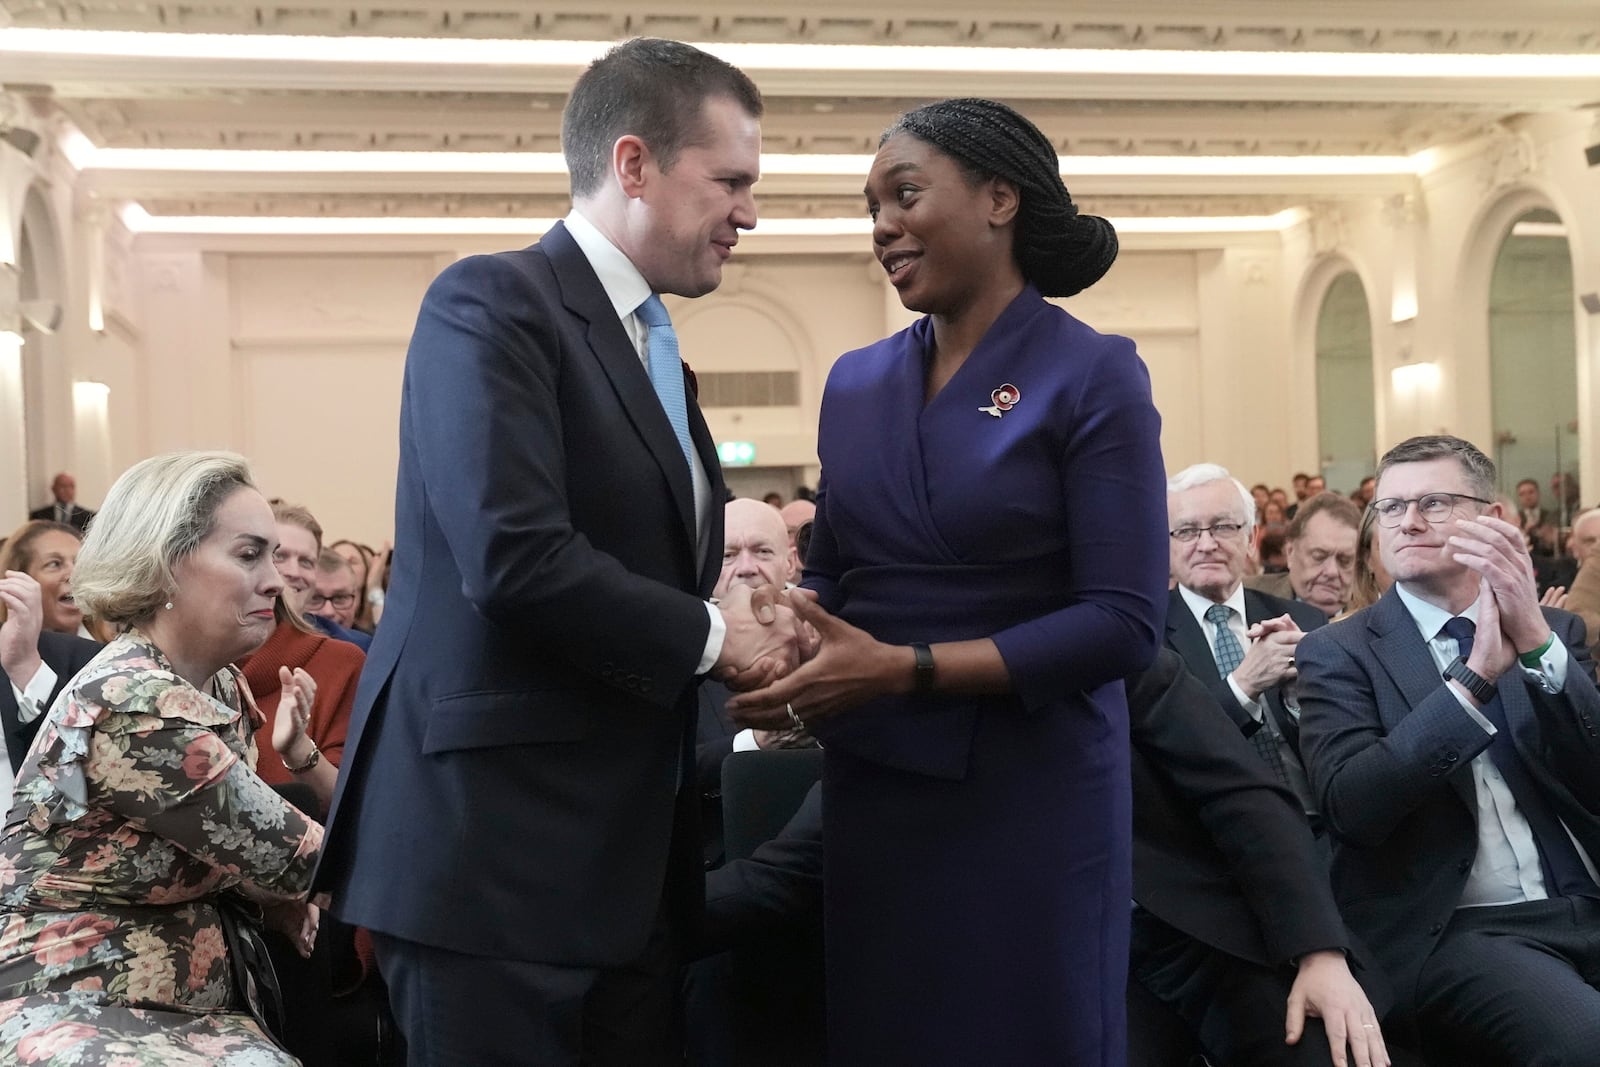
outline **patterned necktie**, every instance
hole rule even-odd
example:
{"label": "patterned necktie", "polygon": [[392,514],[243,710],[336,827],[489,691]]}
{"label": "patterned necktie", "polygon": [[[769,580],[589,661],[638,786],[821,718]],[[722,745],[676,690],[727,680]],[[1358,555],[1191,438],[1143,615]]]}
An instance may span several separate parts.
{"label": "patterned necktie", "polygon": [[[1229,625],[1233,610],[1225,604],[1214,604],[1206,610],[1205,617],[1212,624],[1214,632],[1214,655],[1220,676],[1224,679],[1242,663],[1245,653]],[[1265,719],[1270,710],[1263,708],[1263,719],[1259,726],[1249,737],[1259,756],[1274,772],[1280,782],[1287,786],[1290,782],[1283,760],[1277,736]]]}
{"label": "patterned necktie", "polygon": [[667,312],[658,295],[652,293],[635,311],[649,328],[647,344],[648,368],[650,379],[692,473],[693,467],[693,446],[690,438],[684,382],[684,373],[676,335]]}
{"label": "patterned necktie", "polygon": [[[1541,862],[1547,893],[1551,896],[1600,896],[1600,891],[1590,877],[1559,818],[1546,800],[1538,782],[1530,773],[1515,746],[1499,693],[1479,710],[1498,730],[1488,749],[1491,760],[1499,771],[1533,834]],[[1464,661],[1470,656],[1474,644],[1475,622],[1458,616],[1447,621],[1441,631],[1457,641],[1459,657]],[[1522,669],[1514,664],[1512,670]]]}

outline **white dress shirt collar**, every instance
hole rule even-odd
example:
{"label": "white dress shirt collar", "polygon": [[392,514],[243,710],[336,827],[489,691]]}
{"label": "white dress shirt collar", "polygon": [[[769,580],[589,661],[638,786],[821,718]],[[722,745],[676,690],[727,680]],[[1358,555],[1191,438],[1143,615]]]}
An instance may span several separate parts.
{"label": "white dress shirt collar", "polygon": [[620,249],[574,206],[563,222],[595,272],[619,319],[626,322],[652,293],[651,288],[637,268]]}
{"label": "white dress shirt collar", "polygon": [[[1431,642],[1438,638],[1445,623],[1457,616],[1420,598],[1406,589],[1399,583],[1395,583],[1395,590],[1412,618],[1425,642]],[[1470,620],[1476,625],[1479,612],[1479,600],[1475,599],[1459,616]]]}
{"label": "white dress shirt collar", "polygon": [[[1205,616],[1206,611],[1216,603],[1180,583],[1178,587],[1180,594],[1198,623],[1202,624],[1202,630],[1208,621]],[[1244,587],[1242,582],[1235,586],[1233,593],[1225,600],[1221,602],[1237,613],[1237,618],[1248,628],[1248,621],[1245,611]],[[1212,636],[1207,632],[1208,641]]]}

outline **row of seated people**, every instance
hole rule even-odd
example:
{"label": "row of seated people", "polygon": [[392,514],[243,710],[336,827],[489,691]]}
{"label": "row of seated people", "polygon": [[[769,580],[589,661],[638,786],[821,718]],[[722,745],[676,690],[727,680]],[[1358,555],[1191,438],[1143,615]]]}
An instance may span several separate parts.
{"label": "row of seated people", "polygon": [[[1482,753],[1487,767],[1490,731],[1410,738],[1406,751],[1335,759],[1351,728],[1302,735],[1300,707],[1325,722],[1371,714],[1384,699],[1354,675],[1314,687],[1296,669],[1303,636],[1324,628],[1328,614],[1311,596],[1289,601],[1243,586],[1250,546],[1249,494],[1218,468],[1191,468],[1169,484],[1173,577],[1166,654],[1129,685],[1135,747],[1135,912],[1130,991],[1137,1021],[1151,1002],[1180,1019],[1193,1046],[1219,1064],[1341,1062],[1348,1029],[1384,1017],[1385,1058],[1406,1063],[1407,1049],[1431,1034],[1430,1063],[1468,1063],[1478,1050],[1449,1045],[1454,1012],[1479,1014],[1485,971],[1510,967],[1477,943],[1500,932],[1456,905],[1485,894],[1494,879],[1472,857],[1509,858],[1524,896],[1505,904],[1526,924],[1526,904],[1587,900],[1569,865],[1549,865],[1542,824],[1491,841],[1473,833],[1471,812],[1405,778],[1420,771],[1433,779]],[[93,567],[85,604],[112,626],[135,625],[70,691],[67,704],[20,762],[44,669],[59,690],[98,648],[62,634],[78,659],[62,658],[42,623],[49,609],[78,608],[19,570],[6,573],[0,591],[9,614],[0,636],[15,711],[5,738],[20,779],[5,838],[14,879],[0,894],[15,955],[0,955],[1,1051],[37,1053],[43,1035],[154,1050],[203,1047],[263,1054],[261,1025],[234,1013],[130,1017],[97,993],[143,972],[135,961],[184,957],[189,994],[160,981],[149,992],[187,1010],[227,1002],[194,955],[203,938],[190,909],[184,929],[98,906],[109,897],[147,906],[238,894],[315,960],[315,913],[292,899],[330,790],[361,652],[349,642],[310,632],[303,615],[320,585],[313,576],[321,533],[302,510],[266,504],[237,470],[197,529],[222,542],[213,572],[194,573],[192,551],[180,598],[132,604]],[[805,734],[736,732],[709,684],[701,702],[700,786],[707,803],[708,918],[703,953],[815,914],[822,859],[818,798],[809,797],[785,832],[754,855],[724,864],[716,834],[720,769],[736,750],[810,745]],[[713,962],[690,969],[691,1063],[779,1062],[820,1042],[820,1026],[777,1049],[742,1047],[729,970]],[[737,584],[781,584],[794,577],[803,533],[765,504],[730,502],[720,593]],[[1541,1035],[1550,1055],[1516,1062],[1578,1063],[1600,1044],[1569,977],[1558,972],[1513,972],[1539,998],[1507,1026]],[[319,1013],[304,995],[361,985],[360,952],[344,971],[283,968],[288,1017],[258,1010],[305,1062],[350,1062],[324,1029],[296,1024]],[[1560,639],[1527,677],[1563,679],[1514,703],[1527,722],[1571,711],[1564,687],[1593,673],[1580,628],[1559,612],[1546,614]],[[1474,487],[1416,460],[1440,485],[1416,483],[1398,510],[1373,507],[1382,538],[1426,534]],[[1572,807],[1567,762],[1593,756],[1583,737],[1560,734],[1546,753],[1560,781],[1533,772],[1517,788],[1556,791],[1555,809],[1575,835],[1592,829],[1593,798]],[[89,848],[111,848],[85,899],[38,888]],[[211,720],[184,701],[165,708],[159,694],[194,675],[208,680],[207,700],[235,714]],[[74,748],[85,720],[126,741],[110,765]],[[1403,685],[1406,697],[1470,701],[1425,669]],[[218,812],[252,810],[251,835],[215,840]],[[1449,960],[1450,995],[1422,996],[1427,969]],[[1501,816],[1527,802],[1501,800],[1478,771],[1449,788],[1483,788]],[[196,801],[153,818],[152,795],[168,788]],[[1157,1031],[1134,1024],[1135,1062],[1173,1062],[1141,1044]],[[168,496],[182,471],[154,471],[144,492]],[[297,798],[293,807],[260,794],[275,777]],[[75,922],[74,951],[39,954]],[[1450,652],[1482,668],[1468,638],[1451,637]],[[1448,848],[1451,878],[1419,862]],[[1365,806],[1394,799],[1413,807],[1377,816]],[[97,816],[86,819],[84,777],[96,786]],[[74,979],[77,999],[52,993],[64,975]],[[1393,596],[1362,618],[1374,622],[1400,602]],[[150,684],[109,688],[116,672]],[[273,743],[253,750],[244,722]],[[247,640],[217,624],[246,619]],[[229,567],[258,575],[247,593]],[[41,662],[16,662],[30,639]],[[1327,876],[1331,849],[1342,918]],[[201,761],[188,756],[200,740],[214,746]],[[129,952],[90,952],[103,939]],[[1350,879],[1382,893],[1350,894]],[[1410,720],[1442,730],[1435,714]],[[1532,863],[1516,849],[1535,840]],[[119,714],[127,729],[104,729]]]}
{"label": "row of seated people", "polygon": [[[1526,545],[1511,522],[1465,523],[1483,534],[1454,533],[1465,503],[1492,500],[1492,464],[1467,443],[1445,437],[1393,464],[1383,497],[1363,512],[1333,493],[1307,499],[1296,518],[1308,551],[1286,597],[1249,587],[1254,504],[1242,485],[1214,464],[1191,467],[1169,482],[1172,576],[1165,646],[1155,667],[1128,682],[1134,773],[1134,916],[1128,997],[1134,1067],[1201,1061],[1228,1065],[1345,1063],[1344,1031],[1365,1011],[1382,1020],[1383,1055],[1397,1064],[1587,1064],[1600,1062],[1594,939],[1600,908],[1594,857],[1600,847],[1600,807],[1592,793],[1599,705],[1582,622],[1536,596]],[[815,923],[823,890],[820,792],[814,789],[776,840],[722,865],[720,841],[707,839],[709,947],[764,945],[774,925]],[[690,973],[691,1033],[703,1063],[820,1063],[816,1013],[760,1014],[751,988],[726,988],[739,971],[718,960]],[[786,577],[772,548],[783,531],[740,501],[727,511],[729,565],[721,580],[759,585]],[[707,685],[701,698],[701,785],[713,826],[723,760],[740,747],[777,747],[804,741],[803,736],[736,734],[720,710],[723,696]],[[1510,663],[1485,660],[1459,622],[1495,618],[1506,639],[1541,627],[1553,640]],[[1482,546],[1468,561],[1438,562],[1441,542],[1453,535]],[[1335,552],[1324,544],[1325,527],[1339,527],[1348,543]],[[1383,556],[1402,559],[1399,590],[1382,565]],[[1386,550],[1364,558],[1373,534]],[[1366,606],[1360,619],[1328,625]]]}

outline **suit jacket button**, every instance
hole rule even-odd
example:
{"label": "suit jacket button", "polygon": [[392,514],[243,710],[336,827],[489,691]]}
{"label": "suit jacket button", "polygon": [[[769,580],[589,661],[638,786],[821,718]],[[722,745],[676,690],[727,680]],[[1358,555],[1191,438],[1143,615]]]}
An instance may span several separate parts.
{"label": "suit jacket button", "polygon": [[1461,860],[1458,864],[1458,872],[1464,874],[1469,873],[1473,864],[1473,859],[1468,858]]}
{"label": "suit jacket button", "polygon": [[1443,924],[1435,923],[1430,928],[1429,932],[1431,936],[1437,936],[1442,933],[1443,929],[1444,929]]}
{"label": "suit jacket button", "polygon": [[1446,754],[1446,762],[1449,764],[1455,764],[1459,758],[1459,754],[1453,750]]}

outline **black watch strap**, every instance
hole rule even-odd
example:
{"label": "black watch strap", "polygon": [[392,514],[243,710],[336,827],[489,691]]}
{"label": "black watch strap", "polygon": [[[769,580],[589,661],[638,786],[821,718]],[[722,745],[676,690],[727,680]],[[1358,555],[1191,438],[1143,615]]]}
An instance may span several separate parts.
{"label": "black watch strap", "polygon": [[929,645],[925,643],[911,643],[915,658],[915,671],[914,676],[915,692],[926,693],[934,691],[934,659]]}
{"label": "black watch strap", "polygon": [[1480,704],[1486,704],[1493,700],[1497,691],[1495,685],[1470,669],[1458,655],[1444,670],[1443,677],[1448,680],[1452,679],[1463,685]]}

